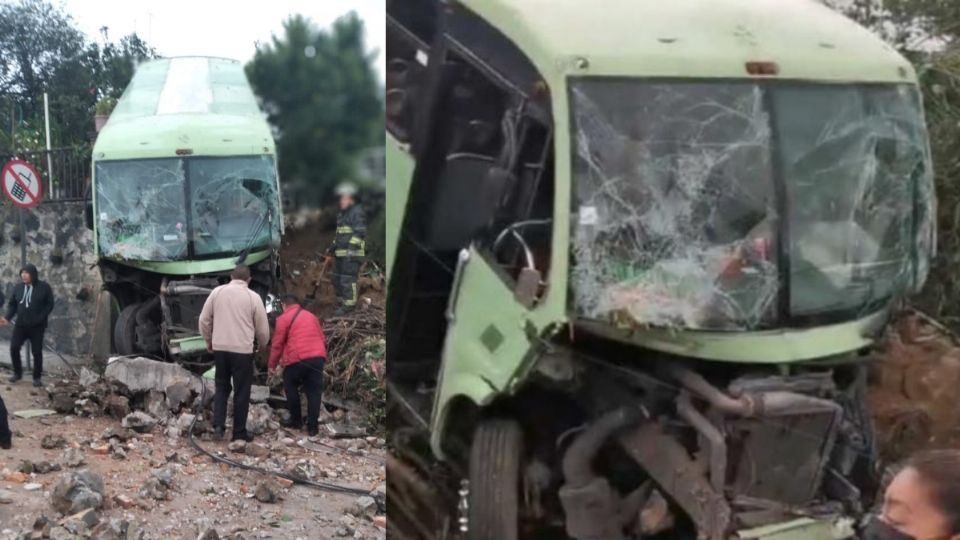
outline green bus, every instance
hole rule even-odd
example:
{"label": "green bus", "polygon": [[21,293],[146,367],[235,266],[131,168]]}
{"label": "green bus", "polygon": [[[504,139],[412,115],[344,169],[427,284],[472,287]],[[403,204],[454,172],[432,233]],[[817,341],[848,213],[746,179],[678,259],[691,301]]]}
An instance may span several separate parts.
{"label": "green bus", "polygon": [[94,230],[96,256],[105,288],[111,295],[117,310],[113,330],[113,350],[121,355],[148,354],[180,359],[206,354],[206,347],[198,332],[198,315],[210,290],[227,279],[229,272],[241,261],[250,266],[253,274],[252,286],[272,308],[279,274],[278,249],[283,228],[274,139],[238,61],[211,57],[177,57],[149,61],[140,66],[97,138],[93,151],[92,184],[87,225]]}
{"label": "green bus", "polygon": [[865,398],[866,370],[872,347],[902,299],[923,286],[935,245],[933,174],[917,76],[910,63],[878,37],[819,2],[808,0],[613,0],[595,3],[576,0],[395,0],[387,2],[388,375],[394,391],[426,418],[433,454],[460,474],[460,528],[470,540],[536,538],[848,538],[876,494],[878,454]]}

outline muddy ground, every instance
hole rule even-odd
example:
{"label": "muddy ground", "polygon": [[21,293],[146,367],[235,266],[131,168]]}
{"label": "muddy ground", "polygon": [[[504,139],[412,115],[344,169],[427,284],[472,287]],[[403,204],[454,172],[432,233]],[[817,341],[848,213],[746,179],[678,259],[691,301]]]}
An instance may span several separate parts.
{"label": "muddy ground", "polygon": [[[254,490],[267,476],[222,465],[195,451],[184,436],[172,441],[159,430],[131,439],[125,460],[96,450],[103,445],[102,435],[107,428],[120,429],[120,421],[109,417],[86,418],[62,414],[30,419],[16,418],[15,411],[51,406],[45,392],[22,383],[0,387],[10,414],[15,446],[10,450],[0,450],[0,486],[13,501],[0,505],[0,532],[3,538],[16,538],[21,531],[29,530],[38,517],[46,516],[55,522],[60,517],[51,505],[50,491],[57,480],[72,469],[65,462],[66,449],[45,449],[40,446],[45,435],[62,435],[68,447],[79,448],[85,457],[85,467],[101,475],[106,488],[105,507],[99,519],[117,518],[140,522],[147,538],[195,538],[211,526],[223,539],[240,532],[243,538],[309,539],[342,537],[379,538],[385,535],[374,523],[372,516],[351,517],[348,512],[356,505],[356,495],[333,494],[298,485],[283,489],[278,503],[262,503],[254,498]],[[317,472],[320,480],[373,490],[384,483],[383,452],[376,438],[337,441],[321,436],[312,441],[316,443],[359,450],[359,454],[322,447],[322,451],[310,450],[296,445],[305,435],[281,430],[260,436],[256,441],[270,449],[270,456],[260,459],[229,452],[226,442],[200,441],[204,448],[270,468],[286,470],[302,462]],[[138,492],[152,472],[171,464],[176,472],[170,501],[141,498]],[[17,475],[23,461],[59,463],[63,470],[43,474]]]}

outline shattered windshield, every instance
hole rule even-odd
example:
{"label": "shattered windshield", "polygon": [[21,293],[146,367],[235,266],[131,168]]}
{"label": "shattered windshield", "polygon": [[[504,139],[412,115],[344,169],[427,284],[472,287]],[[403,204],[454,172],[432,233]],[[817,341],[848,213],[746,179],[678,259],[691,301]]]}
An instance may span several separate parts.
{"label": "shattered windshield", "polygon": [[[729,330],[773,327],[781,316],[796,317],[842,312],[854,315],[875,308],[910,285],[916,266],[928,253],[913,251],[930,210],[918,201],[929,201],[930,175],[922,117],[916,93],[909,86],[781,84],[701,82],[671,83],[581,78],[571,90],[576,211],[573,233],[572,290],[578,316],[597,319],[624,317],[643,325]],[[782,314],[785,293],[790,307]]]}
{"label": "shattered windshield", "polygon": [[279,234],[279,213],[277,208],[276,177],[273,158],[267,156],[241,156],[237,157],[209,157],[115,161],[101,161],[96,164],[96,182],[99,248],[104,257],[146,261],[169,261],[218,256],[231,256],[245,249],[263,247]]}
{"label": "shattered windshield", "polygon": [[231,254],[241,251],[247,247],[260,247],[268,244],[279,222],[276,210],[277,195],[275,190],[276,180],[273,159],[267,156],[200,158],[188,160],[194,247],[196,255]]}
{"label": "shattered windshield", "polygon": [[98,246],[103,256],[130,260],[167,261],[182,259],[187,255],[187,238],[184,196],[185,170],[181,159],[149,159],[124,161],[100,161],[95,165],[98,220]]}

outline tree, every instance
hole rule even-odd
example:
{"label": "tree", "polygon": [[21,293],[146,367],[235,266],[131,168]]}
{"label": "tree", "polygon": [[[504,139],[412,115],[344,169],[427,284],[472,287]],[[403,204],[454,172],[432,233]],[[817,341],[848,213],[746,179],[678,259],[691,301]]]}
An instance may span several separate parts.
{"label": "tree", "polygon": [[274,36],[271,43],[258,48],[253,60],[246,67],[246,72],[267,113],[278,143],[279,166],[281,178],[306,182],[312,196],[318,198],[328,193],[340,181],[351,176],[356,156],[363,149],[382,142],[383,103],[381,89],[373,68],[374,55],[365,51],[363,22],[354,12],[336,20],[330,31],[319,30],[310,20],[298,15],[285,21],[283,37]]}
{"label": "tree", "polygon": [[[12,147],[8,130],[10,123],[19,124],[25,135],[35,134],[36,126],[43,126],[43,92],[49,93],[52,138],[55,145],[69,146],[90,143],[93,129],[92,122],[93,108],[98,98],[106,96],[117,97],[130,81],[137,61],[154,57],[157,53],[135,35],[126,36],[116,43],[107,42],[102,46],[91,41],[78,29],[70,16],[45,0],[21,0],[0,5],[0,118],[5,118],[0,130],[0,149]],[[31,139],[18,137],[17,147]],[[6,117],[12,109],[14,118]]]}

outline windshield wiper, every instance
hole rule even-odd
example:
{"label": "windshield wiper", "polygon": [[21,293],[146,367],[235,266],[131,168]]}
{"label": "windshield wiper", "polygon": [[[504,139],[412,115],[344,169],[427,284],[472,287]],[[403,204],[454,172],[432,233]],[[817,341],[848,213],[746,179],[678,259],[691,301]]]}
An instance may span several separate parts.
{"label": "windshield wiper", "polygon": [[261,216],[259,220],[255,224],[255,228],[247,244],[238,254],[236,264],[239,265],[245,264],[246,259],[263,229],[263,227],[268,221],[272,223],[273,211],[273,206],[268,204],[266,214]]}

